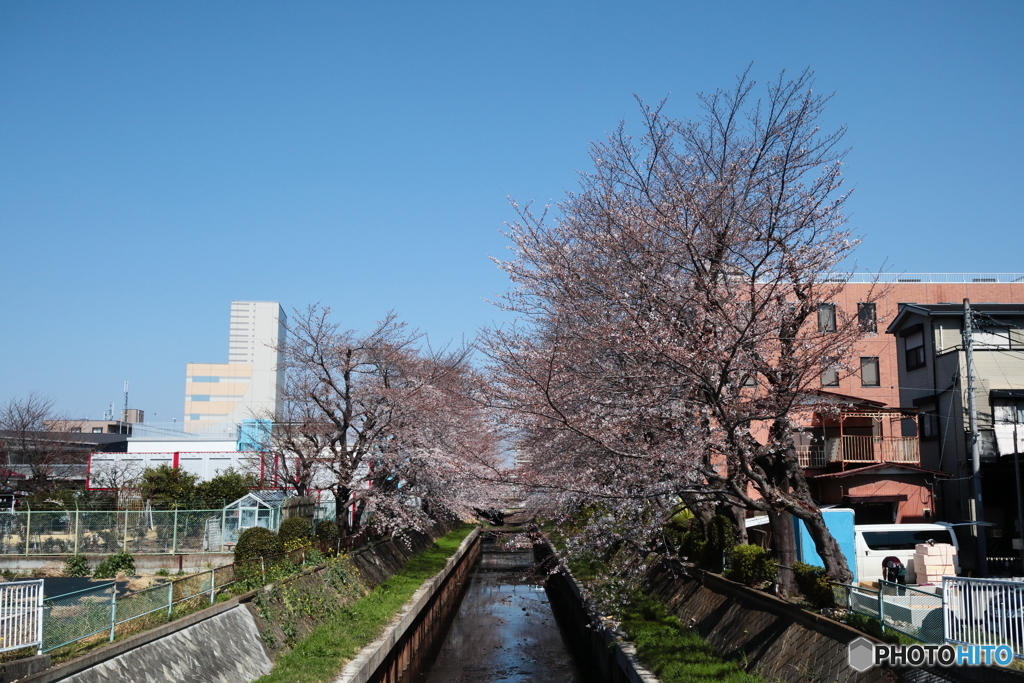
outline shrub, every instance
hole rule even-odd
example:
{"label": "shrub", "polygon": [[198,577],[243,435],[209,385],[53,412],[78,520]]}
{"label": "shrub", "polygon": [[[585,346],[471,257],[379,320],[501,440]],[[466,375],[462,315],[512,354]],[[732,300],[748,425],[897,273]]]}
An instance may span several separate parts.
{"label": "shrub", "polygon": [[775,564],[769,553],[759,546],[753,545],[736,545],[732,551],[732,563],[728,578],[749,586],[754,586],[772,580],[775,575]]}
{"label": "shrub", "polygon": [[301,547],[308,544],[311,539],[312,531],[310,523],[306,518],[300,517],[291,517],[282,521],[278,533],[278,537],[282,546],[286,550],[290,550]]}
{"label": "shrub", "polygon": [[113,578],[120,573],[131,575],[135,574],[135,565],[133,556],[129,553],[125,552],[121,552],[110,555],[98,565],[93,574],[94,578]]}
{"label": "shrub", "polygon": [[282,544],[276,533],[261,527],[253,527],[242,531],[234,550],[234,560],[237,561],[277,555],[282,554]]}
{"label": "shrub", "polygon": [[793,567],[796,585],[807,600],[816,607],[821,608],[832,606],[834,602],[834,597],[832,589],[828,582],[828,577],[824,568],[815,566],[800,562],[796,562]]}
{"label": "shrub", "polygon": [[66,558],[64,568],[64,575],[68,577],[89,577],[91,572],[86,558],[82,555],[71,555]]}
{"label": "shrub", "polygon": [[329,520],[325,520],[318,523],[316,527],[316,538],[326,545],[333,547],[340,536],[339,528],[335,522]]}

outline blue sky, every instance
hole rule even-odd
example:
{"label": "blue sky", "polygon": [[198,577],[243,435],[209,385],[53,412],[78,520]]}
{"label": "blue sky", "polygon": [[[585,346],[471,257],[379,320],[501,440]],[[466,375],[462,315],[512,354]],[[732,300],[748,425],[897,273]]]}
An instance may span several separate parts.
{"label": "blue sky", "polygon": [[278,300],[289,310],[318,301],[332,306],[344,327],[365,328],[392,308],[437,344],[468,337],[501,315],[485,301],[507,285],[488,257],[505,253],[500,228],[513,217],[506,198],[551,202],[576,186],[576,171],[588,169],[587,145],[638,114],[633,93],[652,102],[667,96],[670,115],[697,116],[695,93],[729,86],[746,65],[761,83],[784,70],[815,69],[819,89],[835,92],[824,125],[848,125],[851,227],[866,240],[857,254],[860,266],[911,272],[1024,272],[1020,193],[1024,88],[1024,3],[1018,2],[472,2],[63,2],[4,0],[0,13],[0,402],[37,390],[73,416],[98,418],[130,379],[133,406],[147,410],[147,421],[182,418],[185,362],[226,362],[229,302],[233,299]]}

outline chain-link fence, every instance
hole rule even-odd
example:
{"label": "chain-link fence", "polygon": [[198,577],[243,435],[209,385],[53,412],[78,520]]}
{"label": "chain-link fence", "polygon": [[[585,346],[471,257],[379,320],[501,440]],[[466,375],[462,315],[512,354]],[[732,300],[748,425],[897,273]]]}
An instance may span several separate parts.
{"label": "chain-link fence", "polygon": [[[240,532],[239,510],[219,509],[215,510],[41,511],[9,512],[0,513],[0,555],[108,554],[125,551],[134,554],[174,554],[230,551]],[[272,530],[276,530],[281,515],[271,515]]]}

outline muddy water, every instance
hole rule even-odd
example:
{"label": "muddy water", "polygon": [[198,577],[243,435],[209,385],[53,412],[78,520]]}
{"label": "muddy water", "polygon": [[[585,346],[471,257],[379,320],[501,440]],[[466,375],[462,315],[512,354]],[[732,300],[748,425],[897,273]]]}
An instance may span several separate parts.
{"label": "muddy water", "polygon": [[587,679],[574,661],[562,638],[542,583],[544,577],[531,572],[533,557],[531,550],[504,551],[488,540],[484,545],[481,559],[473,574],[464,599],[431,666],[411,679],[419,683],[582,683]]}

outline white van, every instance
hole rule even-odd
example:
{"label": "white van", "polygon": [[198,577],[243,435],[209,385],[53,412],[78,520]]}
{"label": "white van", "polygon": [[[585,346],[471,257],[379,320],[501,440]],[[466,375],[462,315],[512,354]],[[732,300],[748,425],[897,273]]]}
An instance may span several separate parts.
{"label": "white van", "polygon": [[883,578],[882,571],[882,562],[886,557],[893,556],[899,558],[907,570],[906,581],[909,585],[917,583],[913,558],[917,544],[931,541],[953,545],[957,552],[954,556],[954,567],[959,575],[960,568],[957,556],[959,548],[956,536],[951,525],[943,523],[908,523],[904,524],[854,525],[858,582],[876,582]]}

